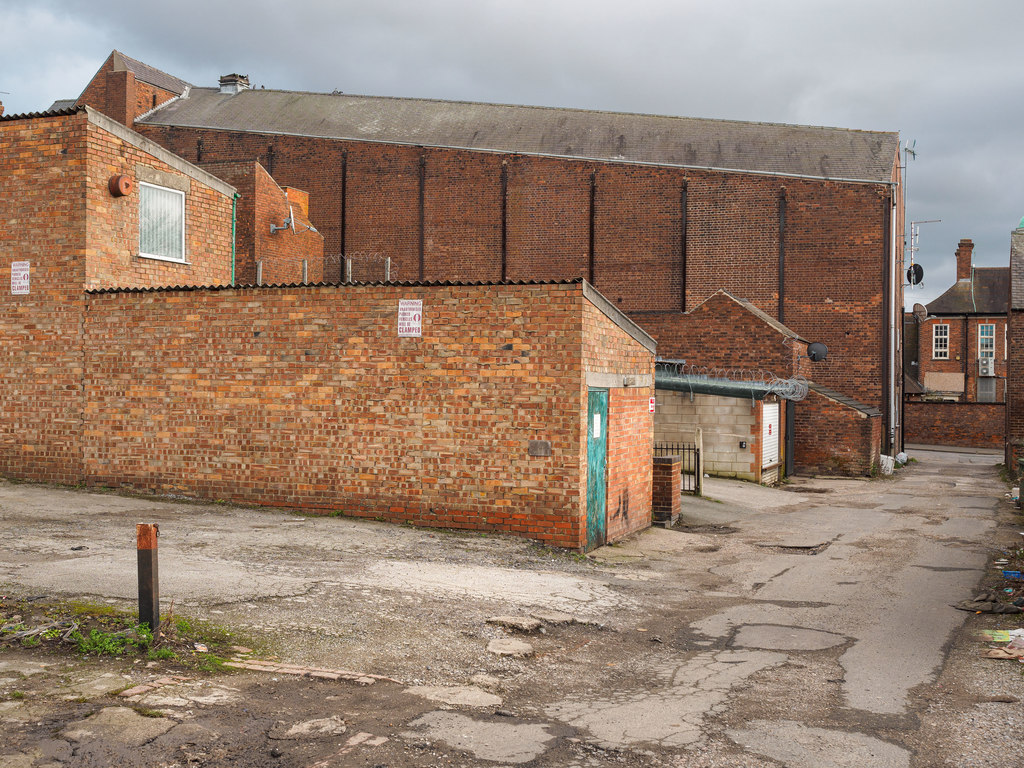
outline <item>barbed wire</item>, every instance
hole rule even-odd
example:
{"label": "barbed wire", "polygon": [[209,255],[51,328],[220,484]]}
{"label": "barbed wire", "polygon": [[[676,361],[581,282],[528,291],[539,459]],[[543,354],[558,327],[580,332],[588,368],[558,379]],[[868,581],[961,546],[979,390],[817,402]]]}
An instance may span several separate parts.
{"label": "barbed wire", "polygon": [[758,387],[787,400],[800,401],[807,397],[809,389],[808,379],[799,375],[788,378],[782,378],[770,371],[762,369],[736,368],[723,368],[690,364],[678,361],[657,361],[656,368],[670,374],[681,377],[701,380],[745,384]]}

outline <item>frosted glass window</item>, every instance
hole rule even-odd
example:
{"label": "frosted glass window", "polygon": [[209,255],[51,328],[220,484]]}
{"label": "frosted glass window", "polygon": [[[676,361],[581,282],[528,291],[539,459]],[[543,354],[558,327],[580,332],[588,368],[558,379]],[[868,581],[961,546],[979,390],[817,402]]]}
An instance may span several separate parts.
{"label": "frosted glass window", "polygon": [[185,202],[185,194],[179,191],[143,183],[139,185],[140,195],[140,255],[180,262],[185,262],[184,242]]}

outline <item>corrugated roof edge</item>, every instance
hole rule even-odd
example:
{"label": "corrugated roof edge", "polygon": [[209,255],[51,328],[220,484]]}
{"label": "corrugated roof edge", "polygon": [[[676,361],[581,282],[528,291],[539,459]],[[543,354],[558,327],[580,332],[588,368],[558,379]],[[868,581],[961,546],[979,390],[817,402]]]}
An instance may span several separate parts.
{"label": "corrugated roof edge", "polygon": [[62,116],[68,116],[83,113],[87,110],[84,106],[79,106],[62,109],[5,115],[0,115],[0,122],[15,121],[20,120]]}
{"label": "corrugated roof edge", "polygon": [[213,291],[250,290],[272,288],[360,287],[379,287],[383,286],[406,287],[473,287],[506,286],[561,285],[573,285],[585,283],[583,277],[564,280],[467,281],[402,281],[344,282],[282,283],[254,285],[162,286],[138,287],[124,287],[93,289],[86,290],[85,294],[148,293],[182,291]]}
{"label": "corrugated roof edge", "polygon": [[878,408],[871,406],[867,406],[852,398],[836,391],[812,382],[808,382],[809,389],[841,405],[852,408],[860,412],[866,416],[874,417],[883,415]]}

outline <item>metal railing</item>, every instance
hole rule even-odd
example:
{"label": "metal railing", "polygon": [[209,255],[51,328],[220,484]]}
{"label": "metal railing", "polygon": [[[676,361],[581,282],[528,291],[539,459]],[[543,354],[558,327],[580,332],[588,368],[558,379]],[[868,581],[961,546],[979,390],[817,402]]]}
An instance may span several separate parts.
{"label": "metal railing", "polygon": [[671,456],[678,455],[681,459],[681,492],[697,495],[702,495],[702,464],[700,460],[700,449],[697,443],[671,442],[655,442],[654,447],[654,456]]}

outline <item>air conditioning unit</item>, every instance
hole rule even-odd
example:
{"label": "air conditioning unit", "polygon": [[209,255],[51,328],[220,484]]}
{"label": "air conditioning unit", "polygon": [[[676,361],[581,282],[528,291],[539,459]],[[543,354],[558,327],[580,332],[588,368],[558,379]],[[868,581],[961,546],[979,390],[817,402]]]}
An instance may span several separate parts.
{"label": "air conditioning unit", "polygon": [[993,358],[981,358],[979,361],[979,376],[984,377],[995,377],[995,362]]}

